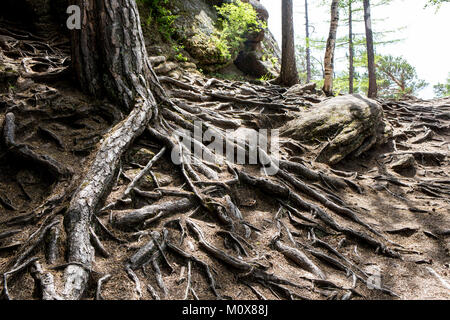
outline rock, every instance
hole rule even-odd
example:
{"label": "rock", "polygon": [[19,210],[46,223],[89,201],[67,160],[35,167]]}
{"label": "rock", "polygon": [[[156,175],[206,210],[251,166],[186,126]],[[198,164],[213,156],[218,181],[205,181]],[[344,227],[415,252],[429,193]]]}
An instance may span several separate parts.
{"label": "rock", "polygon": [[318,140],[325,141],[329,141],[317,156],[316,161],[332,164],[336,164],[350,154],[357,156],[370,149],[372,146],[386,143],[388,139],[392,134],[392,129],[384,120],[383,110],[380,103],[357,94],[337,97],[326,100],[314,106],[313,109],[304,113],[297,119],[290,121],[280,129],[281,135],[302,141],[313,141]]}
{"label": "rock", "polygon": [[[214,39],[218,31],[216,27],[218,18],[214,5],[220,6],[224,3],[229,3],[232,1],[219,0],[197,1],[171,0],[171,5],[173,14],[178,16],[173,25],[175,29],[175,38],[179,39],[186,51],[199,67],[208,72],[215,72],[231,64],[237,57],[229,59],[223,56]],[[243,51],[245,56],[239,59],[244,63],[238,63],[240,69],[247,74],[259,77],[269,74],[273,74],[278,75],[278,64],[281,54],[276,42],[269,30],[263,30],[259,32],[247,32]],[[269,16],[268,12],[263,5],[256,0],[244,0],[253,6],[261,20],[266,21]],[[246,61],[250,61],[251,65],[255,66],[255,70],[246,67]],[[265,60],[260,58],[264,57],[268,58]],[[274,60],[277,64],[274,68]]]}
{"label": "rock", "polygon": [[[173,182],[173,178],[171,176],[155,172],[154,174],[157,180],[160,187],[164,187],[169,185]],[[152,189],[156,187],[156,185],[151,176],[152,175],[145,175],[140,182],[140,186],[144,189]]]}
{"label": "rock", "polygon": [[[280,68],[279,62],[281,54],[275,39],[269,30],[265,29],[258,32],[247,33],[244,48],[239,54],[234,63],[237,67],[247,75],[255,77],[263,77],[275,78],[278,76]],[[269,15],[265,7],[256,0],[247,0],[243,2],[246,2],[250,3],[256,11],[260,20],[267,22]]]}
{"label": "rock", "polygon": [[155,153],[150,150],[146,148],[139,148],[141,149],[137,149],[135,153],[130,157],[132,162],[136,163],[143,166],[147,165],[147,164],[155,155]]}
{"label": "rock", "polygon": [[270,30],[266,30],[264,39],[262,42],[262,49],[261,49],[264,54],[267,55],[272,58],[278,63],[278,71],[280,68],[281,54],[281,50],[274,36]]}
{"label": "rock", "polygon": [[170,185],[173,181],[173,180],[172,176],[163,174],[161,173],[156,172],[155,175],[156,178],[160,186],[163,187]]}
{"label": "rock", "polygon": [[258,14],[258,18],[266,22],[268,22],[267,21],[269,17],[269,13],[265,7],[258,1],[260,0],[243,0],[243,2],[246,2],[252,5],[252,6]]}
{"label": "rock", "polygon": [[316,86],[316,83],[309,83],[307,84],[297,84],[288,89],[286,93],[284,94],[289,95],[301,95],[305,92],[307,91],[311,91],[315,90]]}
{"label": "rock", "polygon": [[168,63],[161,64],[154,68],[155,73],[159,75],[163,75],[168,73],[173,70],[174,70],[179,66],[175,63],[173,62],[166,62]]}
{"label": "rock", "polygon": [[172,0],[173,14],[178,16],[173,25],[175,29],[176,38],[180,39],[185,49],[194,59],[198,60],[201,67],[218,65],[222,65],[228,62],[225,58],[221,56],[220,51],[212,42],[212,37],[217,31],[215,24],[217,20],[217,14],[212,3],[210,4],[203,1],[196,1]]}
{"label": "rock", "polygon": [[391,165],[391,168],[395,171],[400,171],[414,169],[416,164],[415,158],[412,154],[408,154],[408,155],[401,156],[398,160],[398,161]]}
{"label": "rock", "polygon": [[277,75],[276,71],[268,61],[262,61],[259,57],[258,53],[255,51],[241,51],[237,58],[234,62],[238,69],[242,71],[244,74],[259,78],[259,77],[268,76],[271,78],[275,78]]}
{"label": "rock", "polygon": [[166,61],[166,57],[164,56],[151,56],[150,55],[149,60],[151,64],[153,68],[154,67],[162,63],[165,63]]}

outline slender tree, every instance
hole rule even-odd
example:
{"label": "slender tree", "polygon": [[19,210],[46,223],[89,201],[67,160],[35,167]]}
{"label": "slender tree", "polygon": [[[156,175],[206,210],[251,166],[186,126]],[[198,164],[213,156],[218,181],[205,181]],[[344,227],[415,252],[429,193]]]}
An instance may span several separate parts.
{"label": "slender tree", "polygon": [[309,23],[309,19],[308,4],[308,0],[305,0],[305,18],[306,38],[306,63],[307,79],[307,83],[311,82],[312,77],[311,66],[311,53],[310,44]]}
{"label": "slender tree", "polygon": [[280,77],[278,79],[277,83],[288,86],[296,85],[299,81],[298,70],[297,72],[295,53],[294,35],[293,14],[293,0],[282,0],[282,57]]}
{"label": "slender tree", "polygon": [[353,35],[353,15],[352,0],[348,0],[348,10],[349,14],[348,18],[349,32],[349,81],[349,92],[350,94],[354,93],[354,56]]}
{"label": "slender tree", "polygon": [[339,0],[332,0],[331,7],[331,18],[329,36],[327,42],[325,56],[324,61],[325,75],[323,91],[324,91],[326,95],[330,96],[334,93],[332,91],[333,85],[334,63],[334,57],[336,42],[336,37],[339,20]]}
{"label": "slender tree", "polygon": [[368,61],[368,65],[369,85],[368,94],[367,94],[369,98],[373,98],[377,97],[377,85],[376,78],[375,61],[375,57],[373,39],[373,35],[371,18],[370,5],[370,0],[363,0],[364,8],[364,16],[366,36],[367,54]]}

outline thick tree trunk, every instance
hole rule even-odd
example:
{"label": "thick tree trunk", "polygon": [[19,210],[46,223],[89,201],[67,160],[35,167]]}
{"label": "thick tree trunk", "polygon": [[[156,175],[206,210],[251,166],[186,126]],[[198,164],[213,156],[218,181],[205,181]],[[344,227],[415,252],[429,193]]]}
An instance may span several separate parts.
{"label": "thick tree trunk", "polygon": [[288,86],[296,85],[299,81],[298,73],[296,65],[295,53],[294,36],[293,13],[293,4],[292,0],[282,0],[282,59],[281,70],[279,79],[278,83]]}
{"label": "thick tree trunk", "polygon": [[73,66],[81,87],[93,95],[105,94],[124,108],[131,111],[125,119],[110,130],[105,137],[82,182],[71,201],[65,219],[65,225],[68,236],[68,266],[65,272],[65,280],[64,297],[68,299],[79,299],[85,289],[94,255],[90,240],[89,226],[92,217],[102,204],[102,200],[108,193],[114,180],[120,157],[134,139],[141,134],[149,121],[156,116],[157,104],[152,92],[163,94],[162,90],[148,60],[143,38],[138,11],[134,0],[79,0],[75,2],[82,10],[82,28],[73,32],[72,42],[73,58]]}
{"label": "thick tree trunk", "polygon": [[348,4],[349,16],[349,93],[352,94],[354,93],[354,56],[353,35],[353,21],[352,2],[353,1],[349,0]]}
{"label": "thick tree trunk", "polygon": [[324,91],[326,95],[330,96],[334,93],[332,92],[333,86],[334,62],[334,57],[336,41],[336,37],[339,19],[339,0],[333,0],[331,6],[331,19],[329,35],[327,42],[325,57],[324,62],[325,74],[323,91]]}
{"label": "thick tree trunk", "polygon": [[72,38],[72,61],[76,76],[82,88],[89,93],[95,96],[107,96],[127,110],[131,110],[139,97],[147,99],[153,97],[152,92],[158,82],[149,62],[141,29],[138,10],[134,0],[76,0],[75,2],[82,10],[82,30],[74,30]]}
{"label": "thick tree trunk", "polygon": [[309,24],[309,19],[308,4],[308,0],[305,0],[305,14],[306,42],[306,54],[307,74],[307,83],[311,82],[312,77],[311,72],[311,54],[310,43]]}
{"label": "thick tree trunk", "polygon": [[370,0],[364,0],[364,14],[366,37],[368,64],[369,83],[368,96],[369,98],[373,98],[377,97],[377,88],[375,66],[374,47],[373,40],[373,36],[371,19],[370,4]]}

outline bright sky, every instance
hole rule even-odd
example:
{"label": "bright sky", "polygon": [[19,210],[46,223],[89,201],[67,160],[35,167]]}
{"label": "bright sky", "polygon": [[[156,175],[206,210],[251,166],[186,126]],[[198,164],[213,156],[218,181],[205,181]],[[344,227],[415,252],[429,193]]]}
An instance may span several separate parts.
{"label": "bright sky", "polygon": [[[430,98],[434,96],[432,86],[439,82],[444,83],[450,71],[450,3],[442,5],[439,11],[431,7],[424,9],[425,0],[393,0],[391,4],[372,8],[372,19],[385,19],[381,21],[373,21],[373,31],[395,30],[401,27],[407,27],[393,34],[388,34],[387,38],[405,39],[400,42],[376,47],[378,53],[402,56],[415,67],[420,78],[431,84],[418,95],[422,98]],[[317,7],[317,0],[310,0],[309,9],[310,21],[315,30],[311,38],[326,38],[328,34],[330,14],[328,7]],[[267,8],[270,14],[268,26],[277,40],[281,45],[281,0],[261,0],[262,4]],[[297,41],[304,41],[305,37],[304,14],[304,0],[294,0],[294,27]],[[339,50],[336,54],[336,66],[337,72],[348,67],[345,58],[346,50]],[[347,27],[343,25],[338,28],[338,37],[348,33]],[[364,32],[364,26],[362,22],[359,27],[355,26],[357,32]]]}

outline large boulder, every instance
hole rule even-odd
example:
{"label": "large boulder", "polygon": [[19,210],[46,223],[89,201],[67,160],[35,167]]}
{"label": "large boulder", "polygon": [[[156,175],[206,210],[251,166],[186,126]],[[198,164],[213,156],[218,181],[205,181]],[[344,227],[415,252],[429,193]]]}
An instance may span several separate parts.
{"label": "large boulder", "polygon": [[380,103],[357,94],[332,98],[314,106],[312,110],[304,113],[297,119],[290,121],[280,129],[281,135],[286,136],[303,141],[328,141],[318,154],[316,161],[332,164],[336,164],[350,154],[357,156],[368,150],[373,146],[377,144],[384,144],[392,134],[392,128],[385,122],[382,108]]}

